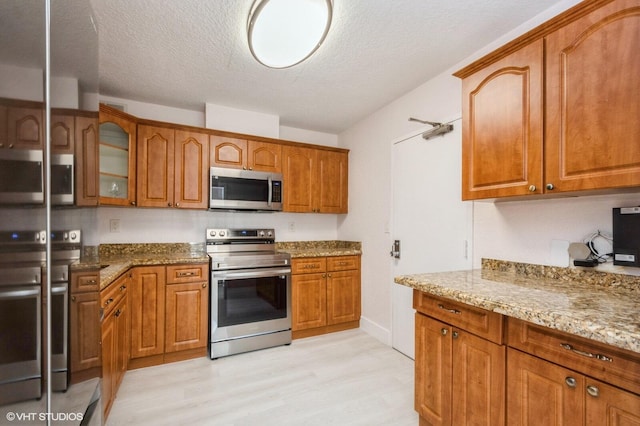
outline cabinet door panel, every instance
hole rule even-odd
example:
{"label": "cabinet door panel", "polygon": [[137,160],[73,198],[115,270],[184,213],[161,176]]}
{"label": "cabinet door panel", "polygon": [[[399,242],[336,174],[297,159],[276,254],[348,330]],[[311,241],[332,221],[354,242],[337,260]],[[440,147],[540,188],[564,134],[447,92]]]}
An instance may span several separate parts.
{"label": "cabinet door panel", "polygon": [[208,205],[209,146],[208,135],[199,133],[176,130],[175,135],[175,206],[181,208],[199,208],[206,209]]}
{"label": "cabinet door panel", "polygon": [[326,304],[326,279],[323,274],[319,273],[314,274],[292,275],[292,330],[294,331],[323,326],[327,325]]}
{"label": "cabinet door panel", "polygon": [[237,168],[246,168],[247,160],[247,150],[248,144],[246,140],[211,135],[210,140],[210,166]]}
{"label": "cabinet door panel", "polygon": [[44,145],[43,114],[43,109],[36,107],[31,108],[27,107],[8,107],[7,123],[8,129],[8,135],[7,140],[9,148],[24,149],[43,149]]}
{"label": "cabinet door panel", "polygon": [[206,283],[197,282],[185,284],[172,284],[166,286],[166,326],[165,351],[167,352],[206,347],[208,327],[208,287]]}
{"label": "cabinet door panel", "polygon": [[109,314],[103,321],[101,327],[102,372],[102,376],[101,383],[102,387],[101,391],[102,395],[101,397],[103,409],[103,418],[106,419],[111,408],[115,394],[116,364],[117,335],[116,326],[116,318]]}
{"label": "cabinet door panel", "polygon": [[505,346],[496,344],[460,330],[454,329],[453,334],[453,392],[454,397],[453,406],[453,425],[469,424],[492,426],[504,425],[505,405]]}
{"label": "cabinet door panel", "polygon": [[546,117],[546,173],[545,182],[554,186],[554,191],[567,191],[634,186],[640,185],[640,121],[636,119],[640,114],[640,79],[637,74],[640,67],[640,55],[629,53],[640,48],[640,17],[638,0],[614,1],[546,37],[547,54],[546,77],[547,110]]}
{"label": "cabinet door panel", "polygon": [[97,117],[91,117],[77,116],[75,120],[75,156],[76,166],[75,173],[76,195],[76,206],[95,206],[98,204],[99,192],[99,160],[98,156],[99,150],[98,121]]}
{"label": "cabinet door panel", "polygon": [[352,270],[350,271],[344,271],[332,272],[328,274],[327,283],[327,324],[329,325],[352,321],[356,321],[360,319],[360,312],[361,308],[360,297],[360,274],[358,270]]}
{"label": "cabinet door panel", "polygon": [[164,350],[165,292],[165,267],[140,267],[134,269],[133,277],[134,279],[129,293],[131,310],[131,358],[162,354]]}
{"label": "cabinet door panel", "polygon": [[69,316],[70,314],[70,369],[72,373],[86,369],[100,366],[101,359],[100,336],[101,331],[100,326],[100,309],[99,296],[97,292],[87,292],[87,293],[72,294]]}
{"label": "cabinet door panel", "polygon": [[327,213],[346,213],[348,209],[348,155],[340,152],[327,151],[319,150],[317,154],[318,162],[318,197],[317,206],[320,212]]}
{"label": "cabinet door panel", "polygon": [[463,80],[463,157],[462,196],[463,200],[541,193],[542,178],[543,80],[542,68],[543,62],[543,41],[533,43]]}
{"label": "cabinet door panel", "polygon": [[417,312],[415,316],[415,408],[419,415],[426,420],[427,424],[443,426],[452,424],[452,350],[451,327]]}
{"label": "cabinet door panel", "polygon": [[248,168],[252,170],[269,172],[282,173],[282,145],[277,144],[253,141],[249,141],[248,158]]}
{"label": "cabinet door panel", "polygon": [[174,129],[141,125],[138,129],[138,146],[137,150],[138,166],[138,174],[137,178],[138,188],[138,205],[149,207],[168,207],[173,205],[174,179]]}
{"label": "cabinet door panel", "polygon": [[586,401],[586,424],[589,426],[625,426],[640,425],[640,396],[625,391],[592,379],[586,378],[586,388],[592,392],[587,392]]}
{"label": "cabinet door panel", "polygon": [[315,180],[316,170],[316,151],[312,149],[299,147],[285,146],[283,150],[284,202],[283,211],[292,212],[311,212],[316,208],[314,204],[314,195],[316,188]]}
{"label": "cabinet door panel", "polygon": [[57,114],[52,111],[51,118],[51,148],[53,153],[62,153],[73,154],[74,152],[75,138],[75,128],[74,117],[71,115],[61,114]]}
{"label": "cabinet door panel", "polygon": [[582,425],[584,421],[584,392],[585,384],[583,376],[567,369],[509,348],[507,352],[507,374],[509,378],[507,388],[507,424],[515,426],[543,426]]}

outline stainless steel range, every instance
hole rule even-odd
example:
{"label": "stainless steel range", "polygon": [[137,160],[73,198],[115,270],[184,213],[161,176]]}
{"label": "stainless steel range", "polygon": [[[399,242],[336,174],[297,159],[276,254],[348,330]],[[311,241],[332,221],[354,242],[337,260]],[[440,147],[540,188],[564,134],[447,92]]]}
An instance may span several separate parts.
{"label": "stainless steel range", "polygon": [[[42,348],[44,344],[44,317],[42,307],[47,296],[43,290],[47,272],[45,265],[47,235],[45,231],[2,231],[0,235],[0,405],[41,397],[43,385],[42,373],[43,369]],[[68,300],[69,264],[80,257],[81,243],[81,232],[77,230],[67,231],[55,231],[50,235],[52,248],[51,283],[51,352],[52,390],[63,391],[68,388]]]}
{"label": "stainless steel range", "polygon": [[210,329],[210,343],[209,354],[212,359],[224,356],[291,343],[291,260],[288,254],[275,252],[275,231],[271,229],[206,229],[207,252],[211,258]]}

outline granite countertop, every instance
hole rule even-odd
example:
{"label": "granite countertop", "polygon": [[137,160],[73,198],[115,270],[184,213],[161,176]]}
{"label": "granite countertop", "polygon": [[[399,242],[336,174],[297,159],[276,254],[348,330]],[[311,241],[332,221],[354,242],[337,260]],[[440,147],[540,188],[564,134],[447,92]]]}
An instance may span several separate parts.
{"label": "granite countertop", "polygon": [[100,290],[105,288],[123,273],[132,267],[139,266],[169,265],[191,263],[208,263],[210,259],[205,250],[204,244],[174,243],[167,244],[159,243],[151,243],[147,244],[108,244],[100,246],[98,252],[88,253],[77,263],[71,266],[72,271],[93,270],[100,269]]}
{"label": "granite countertop", "polygon": [[640,353],[640,277],[616,274],[578,270],[574,268],[559,268],[483,259],[482,269],[448,272],[416,274],[396,277],[394,282],[422,291],[565,332],[635,352]]}
{"label": "granite countertop", "polygon": [[278,251],[290,254],[292,258],[326,257],[337,256],[358,255],[362,255],[361,242],[346,241],[332,240],[330,241],[307,241],[285,242],[276,242],[276,248]]}

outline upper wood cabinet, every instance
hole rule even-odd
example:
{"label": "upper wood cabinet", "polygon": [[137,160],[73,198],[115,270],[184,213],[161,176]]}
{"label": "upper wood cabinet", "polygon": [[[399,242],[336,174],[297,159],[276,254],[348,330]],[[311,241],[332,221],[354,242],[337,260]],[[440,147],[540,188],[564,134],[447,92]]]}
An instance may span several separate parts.
{"label": "upper wood cabinet", "polygon": [[284,202],[283,211],[293,212],[340,213],[346,213],[348,209],[348,152],[326,150],[286,145],[283,149],[283,158]]}
{"label": "upper wood cabinet", "polygon": [[546,37],[546,83],[545,182],[550,192],[586,190],[635,186],[640,185],[640,67],[640,55],[630,53],[640,51],[640,0],[617,0],[558,30]]}
{"label": "upper wood cabinet", "polygon": [[462,195],[463,199],[489,198],[541,192],[543,171],[541,162],[543,131],[543,42],[540,40],[510,55],[463,80],[463,158]]}
{"label": "upper wood cabinet", "polygon": [[75,110],[65,110],[51,109],[51,149],[53,153],[70,154],[74,154],[75,140],[76,135],[75,130]]}
{"label": "upper wood cabinet", "polygon": [[97,115],[86,114],[88,115],[76,115],[75,120],[75,178],[76,206],[97,206],[99,198],[99,124]]}
{"label": "upper wood cabinet", "polygon": [[276,143],[264,142],[213,135],[210,138],[210,166],[236,168],[250,170],[281,173],[282,169],[282,146]]}
{"label": "upper wood cabinet", "polygon": [[640,98],[635,94],[640,93],[640,56],[628,53],[640,49],[640,0],[615,0],[611,1],[586,1],[454,74],[463,79],[463,181],[462,196],[465,200],[588,190],[609,190],[625,187],[640,186],[640,144],[633,142],[640,140]]}
{"label": "upper wood cabinet", "polygon": [[138,125],[138,206],[148,207],[207,208],[208,202],[208,136],[205,134],[158,126]]}
{"label": "upper wood cabinet", "polygon": [[116,109],[101,104],[99,116],[100,125],[99,134],[100,139],[99,154],[99,168],[100,204],[127,206],[136,204],[136,118]]}

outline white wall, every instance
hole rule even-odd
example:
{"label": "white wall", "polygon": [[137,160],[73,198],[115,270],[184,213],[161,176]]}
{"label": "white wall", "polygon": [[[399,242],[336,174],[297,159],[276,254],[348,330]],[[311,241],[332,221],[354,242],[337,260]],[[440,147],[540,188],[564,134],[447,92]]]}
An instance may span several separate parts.
{"label": "white wall", "polygon": [[[391,189],[391,143],[415,130],[419,125],[406,121],[411,117],[434,121],[449,121],[461,115],[461,82],[450,74],[577,3],[577,0],[569,0],[561,3],[512,31],[445,72],[386,106],[339,135],[339,146],[351,149],[349,185],[350,205],[349,215],[339,219],[338,239],[361,240],[363,244],[362,273],[362,327],[385,343],[390,341],[391,313],[392,260],[388,255],[393,237],[390,226],[392,206]],[[552,245],[555,241],[577,241],[597,230],[611,232],[611,208],[627,205],[640,205],[640,196],[628,194],[500,203],[474,202],[472,255],[474,266],[479,266],[483,257],[543,264],[553,264]],[[631,268],[625,268],[624,273],[637,273]]]}

